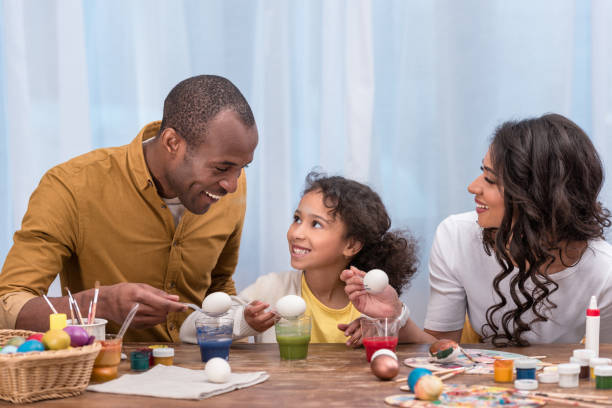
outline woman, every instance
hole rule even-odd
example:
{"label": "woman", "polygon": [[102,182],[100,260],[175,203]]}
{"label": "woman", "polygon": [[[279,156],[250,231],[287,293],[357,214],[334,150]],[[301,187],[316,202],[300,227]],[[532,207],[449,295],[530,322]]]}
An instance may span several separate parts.
{"label": "woman", "polygon": [[[497,129],[481,167],[482,173],[468,186],[468,191],[475,195],[476,211],[447,217],[438,227],[429,260],[431,292],[424,330],[438,338],[460,339],[467,311],[472,326],[483,339],[497,346],[512,345],[525,346],[531,343],[578,342],[585,334],[585,312],[591,295],[597,296],[601,314],[601,342],[612,341],[612,246],[604,241],[604,229],[610,226],[610,213],[597,200],[603,181],[603,168],[597,152],[586,134],[574,123],[561,115],[549,114],[539,118],[506,122]],[[387,304],[394,301],[388,296]]]}

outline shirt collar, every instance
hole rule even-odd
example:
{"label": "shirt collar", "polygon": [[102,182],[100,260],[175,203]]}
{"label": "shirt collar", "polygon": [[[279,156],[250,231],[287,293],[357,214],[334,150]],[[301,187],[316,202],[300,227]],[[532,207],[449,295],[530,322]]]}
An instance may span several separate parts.
{"label": "shirt collar", "polygon": [[153,137],[157,136],[161,127],[161,121],[154,121],[144,126],[133,141],[128,145],[128,162],[129,168],[134,178],[136,184],[139,189],[144,190],[148,188],[154,188],[153,179],[148,168],[144,157],[143,142]]}

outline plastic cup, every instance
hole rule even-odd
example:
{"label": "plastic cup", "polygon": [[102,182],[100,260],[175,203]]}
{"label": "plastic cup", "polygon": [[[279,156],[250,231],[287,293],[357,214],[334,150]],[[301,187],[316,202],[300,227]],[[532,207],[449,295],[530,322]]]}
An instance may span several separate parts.
{"label": "plastic cup", "polygon": [[308,345],[310,341],[311,333],[311,320],[309,316],[303,316],[295,319],[290,319],[282,318],[275,323],[275,327],[276,339],[279,346],[280,358],[283,360],[293,360],[306,359],[308,352]]}
{"label": "plastic cup", "polygon": [[107,334],[105,340],[99,341],[102,346],[93,366],[91,377],[91,382],[105,382],[118,377],[118,367],[121,361],[122,338],[118,338],[113,334]]}
{"label": "plastic cup", "polygon": [[380,349],[388,349],[395,352],[398,341],[398,333],[400,322],[397,318],[386,318],[374,319],[362,318],[360,322],[362,333],[363,344],[365,348],[367,361],[370,362],[373,353]]}
{"label": "plastic cup", "polygon": [[214,357],[219,357],[228,360],[229,356],[230,347],[232,343],[233,327],[233,318],[225,316],[221,317],[212,317],[208,316],[198,318],[195,323],[197,339],[201,354],[202,361],[205,362]]}
{"label": "plastic cup", "polygon": [[91,336],[95,336],[95,340],[105,340],[106,338],[105,327],[107,323],[106,319],[99,318],[95,318],[93,324],[86,324],[80,325],[76,319],[74,322],[70,319],[67,320],[67,325],[72,326],[78,326],[84,328],[87,333]]}

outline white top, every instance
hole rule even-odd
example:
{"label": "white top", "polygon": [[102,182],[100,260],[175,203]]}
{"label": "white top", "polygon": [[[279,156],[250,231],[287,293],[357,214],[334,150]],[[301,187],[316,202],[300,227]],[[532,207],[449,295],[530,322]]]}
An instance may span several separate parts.
{"label": "white top", "polygon": [[[472,326],[479,335],[483,335],[481,328],[486,322],[486,310],[500,300],[493,288],[493,280],[502,269],[494,257],[486,254],[483,247],[481,229],[477,223],[477,213],[471,212],[449,216],[437,228],[429,259],[430,283],[430,296],[424,328],[436,331],[453,331],[462,329],[467,311]],[[558,306],[547,312],[548,321],[533,323],[531,331],[523,333],[523,337],[531,343],[578,343],[585,334],[586,310],[592,295],[597,296],[601,317],[600,342],[612,342],[612,246],[604,240],[590,241],[588,248],[577,265],[550,276],[560,287],[548,298]],[[516,307],[509,294],[509,277],[500,283],[500,289],[509,303],[495,314],[496,323],[501,326],[500,320],[503,313]],[[523,316],[523,321],[531,321],[535,315],[529,310]],[[535,287],[528,280],[527,287]]]}

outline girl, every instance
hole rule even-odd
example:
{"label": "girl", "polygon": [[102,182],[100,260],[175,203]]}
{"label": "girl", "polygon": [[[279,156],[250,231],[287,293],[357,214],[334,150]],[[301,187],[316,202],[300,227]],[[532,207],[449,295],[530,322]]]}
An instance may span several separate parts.
{"label": "girl", "polygon": [[[498,346],[512,345],[525,346],[531,343],[578,343],[585,334],[585,313],[591,296],[596,295],[601,315],[600,337],[602,342],[612,342],[612,246],[604,240],[604,229],[610,226],[610,212],[597,201],[603,181],[603,171],[600,159],[588,136],[574,123],[561,115],[551,114],[534,119],[506,122],[497,129],[481,168],[482,172],[467,188],[475,197],[476,211],[452,216],[443,221],[436,232],[429,261],[431,292],[425,324],[426,331],[439,338],[448,338],[459,341],[467,312],[472,326],[483,340]],[[362,297],[361,303],[371,300],[359,292],[356,283],[347,285],[351,298]],[[396,299],[388,293],[384,299],[377,299],[387,307],[396,304]],[[343,278],[349,283],[359,279],[343,273]]]}
{"label": "girl", "polygon": [[[341,177],[328,177],[312,172],[306,178],[307,185],[287,233],[291,264],[296,271],[269,274],[258,278],[256,282],[241,292],[238,297],[250,304],[243,306],[237,300],[232,307],[234,322],[234,338],[255,335],[255,342],[275,342],[274,324],[277,314],[265,310],[283,296],[291,294],[299,295],[305,300],[307,307],[306,313],[312,320],[311,343],[334,343],[345,342],[349,345],[357,345],[360,340],[358,334],[352,329],[344,335],[349,323],[359,318],[361,314],[350,301],[344,290],[344,284],[339,274],[351,264],[363,270],[379,268],[387,272],[391,286],[399,293],[416,271],[416,241],[404,233],[389,231],[391,221],[379,196],[366,185]],[[181,327],[181,340],[196,343],[194,322],[198,314],[193,312]]]}

